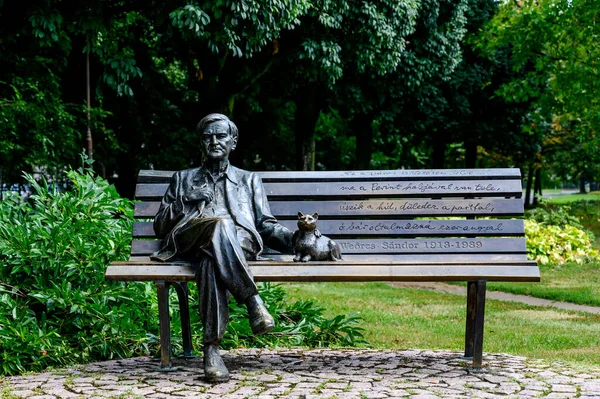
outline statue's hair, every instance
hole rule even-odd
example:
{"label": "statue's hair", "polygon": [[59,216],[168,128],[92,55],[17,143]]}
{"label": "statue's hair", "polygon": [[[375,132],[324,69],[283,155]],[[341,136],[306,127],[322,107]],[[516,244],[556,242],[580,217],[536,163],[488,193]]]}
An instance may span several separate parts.
{"label": "statue's hair", "polygon": [[222,114],[218,113],[211,113],[205,117],[198,123],[197,128],[197,133],[202,133],[206,127],[213,123],[220,121],[223,121],[227,123],[229,128],[229,134],[234,137],[238,137],[238,129],[236,125],[226,116]]}

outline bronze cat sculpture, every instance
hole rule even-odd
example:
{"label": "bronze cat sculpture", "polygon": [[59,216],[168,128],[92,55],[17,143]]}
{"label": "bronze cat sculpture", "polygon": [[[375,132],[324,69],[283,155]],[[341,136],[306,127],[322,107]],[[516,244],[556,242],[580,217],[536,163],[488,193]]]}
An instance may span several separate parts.
{"label": "bronze cat sculpture", "polygon": [[338,261],[342,259],[340,246],[329,238],[321,234],[317,228],[316,223],[318,219],[318,212],[312,215],[304,214],[298,211],[298,229],[294,234],[292,240],[295,252],[294,262],[323,261]]}

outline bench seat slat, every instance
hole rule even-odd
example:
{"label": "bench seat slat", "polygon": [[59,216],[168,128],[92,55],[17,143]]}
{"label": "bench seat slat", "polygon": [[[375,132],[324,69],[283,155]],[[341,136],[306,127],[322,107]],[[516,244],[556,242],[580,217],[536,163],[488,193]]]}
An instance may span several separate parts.
{"label": "bench seat slat", "polygon": [[[308,264],[290,264],[286,262],[251,262],[250,267],[256,281],[271,281],[275,282],[290,281],[454,281],[485,279],[491,281],[540,281],[539,271],[535,262],[521,262],[490,264],[489,262],[481,265],[453,263],[414,266],[409,263],[377,264],[371,262],[353,263],[346,262],[339,266],[332,262],[316,262]],[[162,265],[127,262],[115,262],[106,271],[106,280],[129,281],[153,281],[158,280],[181,281],[193,281],[196,268],[188,265]]]}
{"label": "bench seat slat", "polygon": [[[445,181],[416,182],[408,181],[379,182],[371,181],[343,182],[308,182],[300,184],[296,182],[282,182],[264,183],[266,194],[271,199],[288,197],[297,198],[301,197],[315,198],[342,197],[356,199],[392,196],[397,197],[421,197],[425,196],[444,197],[486,196],[509,197],[522,197],[521,180],[499,180],[495,181],[483,180],[467,180]],[[136,186],[136,198],[145,199],[160,200],[168,188],[168,183],[141,183]]]}
{"label": "bench seat slat", "polygon": [[[273,180],[295,181],[338,180],[374,179],[381,180],[390,179],[394,180],[411,179],[427,180],[425,179],[455,178],[466,179],[470,178],[501,179],[521,179],[521,174],[518,168],[495,168],[493,169],[444,169],[422,170],[389,170],[375,171],[371,170],[355,171],[322,171],[318,172],[302,171],[267,171],[257,172],[265,182]],[[138,177],[138,182],[167,182],[176,171],[140,170]]]}

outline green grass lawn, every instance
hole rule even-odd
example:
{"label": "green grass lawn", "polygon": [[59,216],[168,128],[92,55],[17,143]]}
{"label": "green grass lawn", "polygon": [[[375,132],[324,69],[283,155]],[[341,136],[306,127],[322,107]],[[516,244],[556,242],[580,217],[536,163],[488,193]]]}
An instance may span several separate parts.
{"label": "green grass lawn", "polygon": [[[384,283],[299,283],[285,285],[290,300],[311,299],[327,309],[327,315],[358,313],[364,319],[361,323],[366,339],[372,347],[402,349],[410,348],[464,350],[466,299],[460,296],[409,289],[393,288]],[[486,304],[486,314],[484,344],[484,352],[505,353],[549,360],[569,362],[589,366],[600,364],[600,315],[596,315],[531,306],[516,303],[488,300]]]}
{"label": "green grass lawn", "polygon": [[535,297],[584,305],[600,306],[600,263],[590,263],[581,265],[577,264],[566,264],[558,266],[546,265],[540,265],[541,282],[537,283],[521,283],[493,282],[488,283],[488,289],[501,291],[515,294],[530,295]]}
{"label": "green grass lawn", "polygon": [[588,201],[592,200],[599,201],[600,199],[600,192],[595,192],[583,194],[576,193],[576,194],[559,195],[548,198],[544,198],[545,201],[550,203],[557,204],[565,204],[584,200]]}

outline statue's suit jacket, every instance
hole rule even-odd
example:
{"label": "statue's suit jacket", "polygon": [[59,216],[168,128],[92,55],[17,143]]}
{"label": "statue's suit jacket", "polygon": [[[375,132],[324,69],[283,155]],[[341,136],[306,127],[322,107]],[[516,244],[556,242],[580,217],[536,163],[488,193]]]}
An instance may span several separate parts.
{"label": "statue's suit jacket", "polygon": [[[235,224],[247,230],[253,237],[260,250],[254,255],[258,256],[266,246],[284,253],[293,253],[291,240],[293,234],[272,216],[261,179],[256,173],[245,171],[228,164],[225,182],[226,205]],[[206,183],[205,169],[201,167],[176,172],[171,179],[169,187],[163,198],[159,211],[154,219],[154,229],[158,237],[164,238],[162,250],[152,255],[152,259],[167,261],[178,256],[177,245],[175,238],[176,231],[193,218],[201,217],[197,203],[186,203],[183,199],[185,195]]]}

